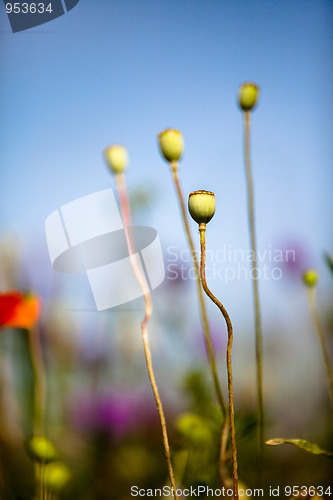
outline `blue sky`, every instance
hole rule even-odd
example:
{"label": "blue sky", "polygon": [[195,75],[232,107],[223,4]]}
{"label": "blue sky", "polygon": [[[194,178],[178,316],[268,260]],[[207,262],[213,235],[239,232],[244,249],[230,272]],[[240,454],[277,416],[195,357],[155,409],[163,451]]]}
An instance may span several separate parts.
{"label": "blue sky", "polygon": [[[183,248],[185,244],[167,165],[160,158],[156,144],[156,133],[169,126],[182,129],[186,146],[180,172],[185,194],[196,189],[210,189],[216,193],[217,213],[210,225],[207,237],[213,251],[228,243],[234,248],[248,248],[248,236],[242,150],[241,116],[236,104],[238,85],[251,79],[261,86],[261,101],[253,116],[253,158],[259,248],[277,248],[298,243],[307,248],[311,262],[327,273],[320,257],[324,249],[333,251],[331,226],[332,200],[332,46],[332,3],[328,1],[232,1],[190,0],[140,1],[82,0],[67,14],[40,27],[12,34],[3,4],[0,11],[1,67],[0,97],[1,101],[0,151],[1,176],[0,193],[0,229],[2,236],[14,234],[28,253],[39,254],[41,261],[49,262],[44,233],[45,217],[62,205],[77,198],[114,185],[102,159],[102,151],[109,143],[120,142],[128,148],[131,160],[127,181],[131,190],[144,185],[154,193],[150,209],[136,219],[158,230],[164,250],[173,245]],[[283,289],[273,291],[269,282],[261,284],[268,306]],[[226,292],[232,305],[239,293],[234,283]]]}

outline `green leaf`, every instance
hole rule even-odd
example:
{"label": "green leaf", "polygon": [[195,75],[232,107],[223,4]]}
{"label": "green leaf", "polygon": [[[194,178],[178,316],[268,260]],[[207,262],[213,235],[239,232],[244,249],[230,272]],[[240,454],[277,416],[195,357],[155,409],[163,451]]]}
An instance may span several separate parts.
{"label": "green leaf", "polygon": [[295,439],[290,439],[276,438],[270,440],[265,443],[270,446],[274,446],[282,444],[290,444],[310,453],[318,455],[323,455],[329,458],[333,459],[333,453],[327,451],[322,449],[316,444],[311,443],[305,440]]}

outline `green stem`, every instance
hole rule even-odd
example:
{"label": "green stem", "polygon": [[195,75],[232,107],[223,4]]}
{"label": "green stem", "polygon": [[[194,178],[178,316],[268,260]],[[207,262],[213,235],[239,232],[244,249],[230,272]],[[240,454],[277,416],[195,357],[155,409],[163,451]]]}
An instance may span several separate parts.
{"label": "green stem", "polygon": [[176,493],[177,488],[175,482],[172,464],[168,437],[165,417],[153,370],[151,353],[149,343],[147,324],[152,314],[152,305],[150,293],[144,276],[139,265],[131,232],[131,222],[130,211],[124,173],[116,174],[116,181],[120,202],[127,244],[132,267],[139,284],[142,290],[145,304],[145,312],[144,317],[141,323],[141,329],[147,369],[155,400],[160,420],[164,447],[169,476],[171,485],[174,490],[174,495],[177,500],[180,500]]}
{"label": "green stem", "polygon": [[317,334],[321,348],[325,366],[327,382],[330,400],[333,408],[333,376],[332,369],[328,352],[328,349],[323,329],[320,320],[317,308],[316,301],[316,296],[315,287],[308,287],[308,297],[309,307],[313,322],[315,326]]}
{"label": "green stem", "polygon": [[[44,435],[44,423],[46,400],[46,380],[43,356],[40,339],[39,329],[36,325],[34,328],[28,330],[28,339],[31,362],[34,380],[34,427],[33,431],[34,435]],[[42,500],[44,493],[43,465],[39,466],[35,461],[34,467],[35,471],[36,491],[39,492],[40,497]]]}
{"label": "green stem", "polygon": [[47,490],[46,492],[45,477],[45,463],[44,461],[41,465],[41,489],[42,493],[41,494],[41,498],[42,500],[46,500]]}
{"label": "green stem", "polygon": [[40,336],[38,328],[37,326],[28,331],[28,338],[31,361],[34,379],[34,435],[43,435],[44,431],[44,420],[46,401],[46,381],[45,372],[42,349],[41,350]]}
{"label": "green stem", "polygon": [[217,371],[215,355],[208,318],[203,292],[200,283],[200,274],[199,265],[188,221],[188,217],[183,195],[180,184],[178,173],[178,163],[172,163],[171,166],[172,177],[180,208],[183,223],[189,247],[191,252],[193,264],[196,271],[196,280],[200,314],[204,335],[205,344],[212,375],[216,396],[222,412],[223,420],[223,424],[221,436],[219,460],[219,472],[222,486],[227,486],[228,474],[225,466],[227,459],[226,454],[226,450],[228,438],[228,428],[229,426],[227,410],[219,380]]}
{"label": "green stem", "polygon": [[257,480],[259,488],[262,482],[262,476],[264,445],[264,416],[263,393],[263,359],[262,336],[261,316],[259,295],[257,259],[256,238],[254,208],[254,194],[252,174],[250,152],[251,112],[244,112],[244,156],[247,187],[248,215],[250,234],[250,241],[252,253],[252,276],[253,294],[255,318],[255,338],[256,360],[257,394],[258,433],[257,433],[258,459]]}
{"label": "green stem", "polygon": [[34,499],[35,500],[41,500],[43,499],[42,495],[42,491],[41,472],[41,465],[39,462],[35,461],[34,462],[35,484]]}
{"label": "green stem", "polygon": [[212,293],[208,287],[205,275],[206,250],[205,245],[205,238],[206,224],[199,224],[201,254],[200,275],[203,288],[208,297],[215,303],[220,310],[226,322],[228,334],[227,353],[228,390],[229,398],[229,426],[231,439],[232,455],[233,482],[234,494],[234,500],[239,500],[238,491],[237,453],[234,419],[233,389],[232,366],[231,355],[233,339],[233,327],[229,316],[226,310],[222,304]]}

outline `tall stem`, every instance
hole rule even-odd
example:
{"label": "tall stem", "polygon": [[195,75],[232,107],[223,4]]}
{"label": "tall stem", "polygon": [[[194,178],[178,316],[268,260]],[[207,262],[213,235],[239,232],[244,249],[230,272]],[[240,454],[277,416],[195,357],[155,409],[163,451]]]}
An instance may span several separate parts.
{"label": "tall stem", "polygon": [[46,401],[46,381],[43,357],[40,340],[40,334],[37,326],[36,326],[28,331],[28,338],[31,361],[34,380],[34,435],[42,435],[44,431],[44,420]]}
{"label": "tall stem", "polygon": [[195,249],[193,240],[188,222],[188,217],[183,195],[179,179],[177,163],[172,163],[171,166],[172,177],[178,200],[180,208],[183,223],[188,243],[191,252],[193,264],[196,272],[196,277],[197,291],[201,321],[203,328],[205,344],[214,384],[217,399],[221,408],[223,419],[223,424],[221,436],[219,463],[219,473],[223,487],[227,484],[228,475],[225,466],[227,459],[226,454],[226,450],[228,438],[228,428],[229,426],[227,410],[219,380],[217,371],[215,355],[208,319],[202,288],[200,284],[200,276],[199,265]]}
{"label": "tall stem", "polygon": [[[28,330],[28,339],[30,355],[33,373],[34,381],[34,435],[44,435],[44,419],[46,403],[46,381],[43,357],[38,326]],[[39,466],[36,461],[34,466],[35,470],[36,496],[40,495],[42,499],[44,490],[43,471],[43,465]]]}
{"label": "tall stem", "polygon": [[308,287],[308,297],[309,307],[313,322],[315,326],[317,334],[321,348],[325,366],[327,382],[330,400],[333,408],[333,376],[332,369],[328,352],[328,349],[323,329],[320,320],[318,313],[316,302],[315,287]]}
{"label": "tall stem", "polygon": [[200,275],[203,288],[208,297],[215,303],[220,310],[226,322],[228,334],[227,353],[228,390],[229,398],[229,424],[231,440],[232,454],[233,481],[234,493],[234,500],[239,500],[238,491],[237,453],[234,420],[233,388],[232,368],[231,355],[233,339],[233,327],[229,316],[226,310],[222,304],[212,293],[208,287],[205,275],[206,250],[205,245],[205,238],[206,224],[199,224],[201,254]]}
{"label": "tall stem", "polygon": [[252,276],[253,294],[255,318],[255,338],[256,360],[257,398],[258,430],[257,435],[258,457],[258,461],[257,478],[258,484],[260,487],[262,480],[263,455],[264,449],[264,417],[263,394],[263,359],[262,336],[261,316],[259,295],[258,282],[257,254],[256,243],[255,219],[254,212],[254,193],[251,164],[250,149],[251,112],[244,112],[244,156],[247,187],[248,215],[250,234],[250,240],[252,255],[251,268],[252,266]]}
{"label": "tall stem", "polygon": [[163,442],[168,470],[171,485],[174,491],[174,495],[177,500],[180,500],[176,493],[177,488],[174,477],[173,469],[171,461],[170,450],[168,437],[165,417],[155,378],[153,370],[151,353],[149,344],[149,340],[147,324],[152,314],[152,305],[150,293],[144,276],[138,262],[131,231],[131,222],[130,211],[124,173],[116,174],[116,181],[120,202],[123,221],[125,229],[126,240],[130,257],[132,267],[139,284],[142,290],[145,304],[145,312],[144,317],[141,323],[141,330],[148,373],[154,396],[160,420],[162,432]]}

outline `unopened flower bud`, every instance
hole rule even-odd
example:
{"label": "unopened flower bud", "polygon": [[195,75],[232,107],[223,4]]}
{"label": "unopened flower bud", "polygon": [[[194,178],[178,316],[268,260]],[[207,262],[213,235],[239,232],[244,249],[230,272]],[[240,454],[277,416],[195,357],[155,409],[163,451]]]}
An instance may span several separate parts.
{"label": "unopened flower bud", "polygon": [[240,86],[238,94],[238,101],[240,108],[244,111],[249,111],[253,109],[257,104],[259,97],[259,87],[255,83],[251,82],[246,82]]}
{"label": "unopened flower bud", "polygon": [[127,151],[125,147],[121,145],[112,145],[104,150],[104,156],[108,165],[110,169],[113,173],[118,174],[124,172],[127,167],[128,163],[128,155]]}
{"label": "unopened flower bud", "polygon": [[58,492],[67,484],[71,476],[69,469],[64,463],[60,462],[53,462],[53,463],[46,465],[44,472],[44,480],[46,487],[52,491]]}
{"label": "unopened flower bud", "polygon": [[202,417],[195,414],[190,413],[186,413],[179,417],[176,423],[179,434],[188,442],[194,445],[199,446],[203,446],[211,443],[212,438],[212,434],[207,421]]}
{"label": "unopened flower bud", "polygon": [[55,447],[52,442],[42,435],[38,436],[36,435],[31,438],[27,443],[27,448],[31,458],[39,462],[49,462],[57,458],[57,452]]}
{"label": "unopened flower bud", "polygon": [[184,148],[184,141],[181,133],[179,130],[168,128],[161,132],[158,136],[158,140],[161,153],[165,160],[171,163],[178,162],[183,154]]}
{"label": "unopened flower bud", "polygon": [[215,195],[213,192],[202,190],[193,192],[189,194],[188,206],[191,217],[199,224],[206,224],[211,220],[214,215],[216,206],[215,201]]}
{"label": "unopened flower bud", "polygon": [[309,269],[303,273],[303,280],[306,286],[310,287],[310,288],[314,287],[317,283],[319,278],[319,276],[318,272],[314,269]]}

